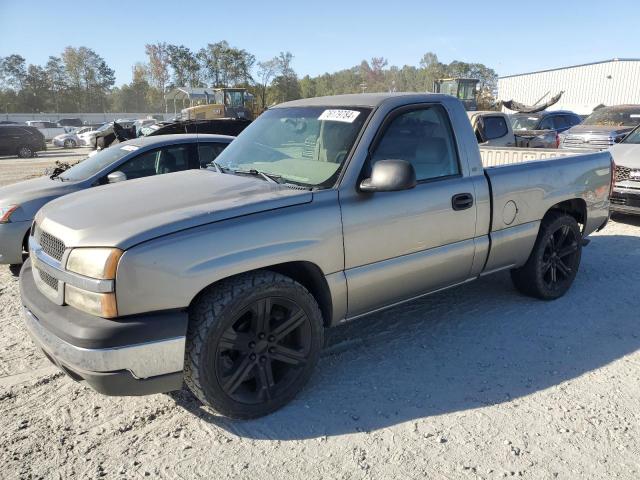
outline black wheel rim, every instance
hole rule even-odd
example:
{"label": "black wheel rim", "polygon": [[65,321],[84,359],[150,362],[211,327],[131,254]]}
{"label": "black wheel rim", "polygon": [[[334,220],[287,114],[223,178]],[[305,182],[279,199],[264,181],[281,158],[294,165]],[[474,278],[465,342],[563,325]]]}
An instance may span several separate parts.
{"label": "black wheel rim", "polygon": [[246,404],[258,404],[276,399],[286,394],[302,373],[311,352],[311,322],[304,310],[294,302],[281,297],[266,297],[256,301],[242,310],[233,320],[231,326],[224,331],[218,343],[215,362],[218,381],[225,393],[234,400]]}
{"label": "black wheel rim", "polygon": [[22,147],[20,150],[20,156],[24,157],[28,157],[31,156],[31,150],[27,147]]}
{"label": "black wheel rim", "polygon": [[542,274],[544,283],[551,289],[555,289],[567,282],[574,276],[578,251],[578,243],[579,239],[574,230],[567,225],[563,225],[549,236],[543,253],[542,264]]}

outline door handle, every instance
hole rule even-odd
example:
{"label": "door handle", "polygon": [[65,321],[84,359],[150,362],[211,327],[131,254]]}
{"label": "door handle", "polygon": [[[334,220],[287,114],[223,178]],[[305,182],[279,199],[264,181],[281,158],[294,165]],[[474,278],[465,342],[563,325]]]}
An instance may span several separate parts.
{"label": "door handle", "polygon": [[456,211],[467,209],[473,207],[473,198],[472,194],[468,193],[461,193],[453,196],[451,201],[453,210]]}

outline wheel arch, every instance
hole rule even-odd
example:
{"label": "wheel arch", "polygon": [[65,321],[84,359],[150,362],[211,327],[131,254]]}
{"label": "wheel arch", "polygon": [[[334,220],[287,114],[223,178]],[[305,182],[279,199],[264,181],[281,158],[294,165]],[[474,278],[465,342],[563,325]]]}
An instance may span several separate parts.
{"label": "wheel arch", "polygon": [[214,287],[224,281],[237,276],[262,271],[270,271],[284,275],[299,283],[307,289],[317,302],[323,317],[323,322],[326,327],[332,325],[333,319],[333,302],[330,288],[322,271],[316,264],[306,261],[293,261],[261,267],[261,268],[238,273],[229,277],[222,278],[208,285],[202,289],[195,295],[190,303],[189,307],[195,303],[201,296],[206,291]]}
{"label": "wheel arch", "polygon": [[585,201],[580,198],[572,198],[574,199],[565,200],[550,207],[545,214],[545,218],[552,212],[558,212],[566,214],[572,217],[577,221],[581,228],[581,231],[584,232],[584,229],[587,223],[587,206]]}

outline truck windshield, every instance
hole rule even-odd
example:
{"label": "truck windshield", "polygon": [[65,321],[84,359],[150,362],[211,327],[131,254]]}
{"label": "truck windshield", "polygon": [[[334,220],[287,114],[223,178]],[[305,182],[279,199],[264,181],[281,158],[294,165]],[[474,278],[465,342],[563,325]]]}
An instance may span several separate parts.
{"label": "truck windshield", "polygon": [[540,117],[538,116],[532,115],[526,114],[528,115],[511,115],[511,122],[513,130],[534,130],[538,124]]}
{"label": "truck windshield", "polygon": [[62,173],[58,177],[64,181],[82,181],[88,179],[109,165],[119,160],[125,156],[138,149],[139,147],[132,145],[121,144],[105,149],[93,155],[88,157]]}
{"label": "truck windshield", "polygon": [[216,162],[222,169],[230,171],[256,171],[279,177],[285,181],[311,187],[329,187],[334,183],[370,111],[369,109],[346,107],[292,107],[290,108],[276,108],[265,112],[254,122],[217,157]]}
{"label": "truck windshield", "polygon": [[640,124],[640,107],[636,108],[602,108],[594,112],[584,120],[583,125],[589,125],[618,126],[630,126],[632,127]]}

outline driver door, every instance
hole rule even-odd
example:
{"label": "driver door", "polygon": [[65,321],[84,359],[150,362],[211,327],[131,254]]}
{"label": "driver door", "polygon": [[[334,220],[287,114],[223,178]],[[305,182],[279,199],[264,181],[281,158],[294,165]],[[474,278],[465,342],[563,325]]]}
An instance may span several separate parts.
{"label": "driver door", "polygon": [[[353,317],[445,287],[467,280],[470,275],[475,249],[476,208],[472,178],[464,175],[456,143],[446,110],[439,104],[425,104],[402,108],[392,114],[372,147],[369,164],[361,177],[366,178],[372,165],[378,160],[401,159],[410,162],[416,171],[417,187],[408,190],[385,192],[347,194],[341,197],[345,258],[345,272],[348,290],[348,317]],[[467,202],[457,202],[464,197]]]}

